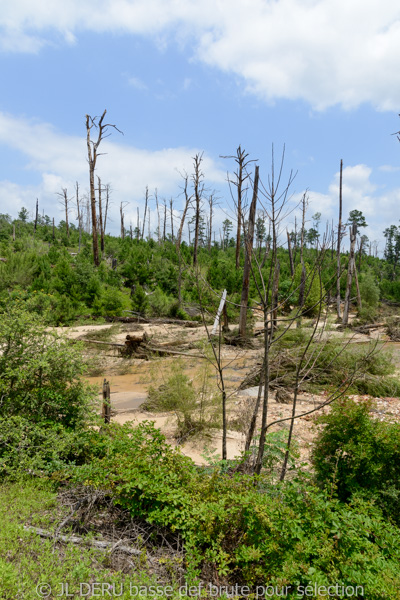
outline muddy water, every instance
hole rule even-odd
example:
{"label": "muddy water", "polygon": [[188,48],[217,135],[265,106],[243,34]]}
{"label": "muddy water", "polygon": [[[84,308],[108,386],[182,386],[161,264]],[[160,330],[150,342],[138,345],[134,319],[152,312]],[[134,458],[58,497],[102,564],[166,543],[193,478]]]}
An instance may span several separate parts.
{"label": "muddy water", "polygon": [[[100,377],[91,377],[87,378],[90,384],[97,386],[100,394],[105,377],[110,384],[111,400],[114,409],[118,412],[123,412],[137,409],[147,398],[149,385],[158,386],[166,382],[171,373],[176,360],[173,356],[149,361],[141,361],[131,367],[130,373],[120,375],[116,374],[107,375],[107,371]],[[230,392],[237,388],[244,378],[247,371],[254,362],[254,357],[247,357],[241,356],[230,359],[226,358],[222,362],[224,369],[224,379],[226,390]],[[210,384],[216,381],[216,372],[214,367],[206,360],[194,357],[180,357],[179,362],[185,374],[193,381],[196,386],[200,386],[204,378],[208,373]]]}

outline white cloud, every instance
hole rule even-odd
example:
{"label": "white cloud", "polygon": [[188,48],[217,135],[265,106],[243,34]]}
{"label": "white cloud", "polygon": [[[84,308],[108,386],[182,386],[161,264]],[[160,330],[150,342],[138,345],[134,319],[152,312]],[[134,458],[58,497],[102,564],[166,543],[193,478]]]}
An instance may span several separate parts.
{"label": "white cloud", "polygon": [[[371,241],[375,240],[379,241],[379,252],[383,252],[385,245],[383,230],[390,225],[398,223],[398,207],[400,203],[400,188],[395,188],[384,192],[373,183],[373,170],[364,164],[359,165],[349,166],[343,169],[343,222],[347,221],[350,211],[355,209],[359,210],[364,214],[368,227],[360,233],[366,234]],[[339,171],[333,177],[326,193],[310,190],[308,194],[309,200],[306,228],[312,227],[312,215],[318,212],[322,213],[320,233],[324,232],[327,224],[330,229],[333,221],[334,228],[337,228],[339,205]],[[295,194],[291,201],[291,206],[297,206],[293,212],[283,225],[294,229],[294,218],[296,215],[298,227],[301,222],[301,213],[298,205],[302,194]],[[349,242],[345,241],[343,247]]]}
{"label": "white cloud", "polygon": [[[39,198],[40,210],[44,209],[46,213],[57,218],[57,193],[65,186],[71,194],[75,183],[78,180],[83,194],[88,186],[88,175],[86,139],[63,134],[48,124],[0,113],[0,144],[18,151],[22,154],[21,163],[25,163],[24,168],[36,172],[40,177],[40,182],[36,185],[18,185],[9,181],[0,181],[2,204],[2,212],[8,212],[15,216],[23,204],[30,210],[35,198]],[[119,202],[129,202],[129,209],[136,218],[136,206],[143,207],[144,191],[147,184],[151,193],[157,188],[161,199],[165,197],[176,197],[180,191],[181,180],[180,172],[186,171],[191,174],[193,157],[199,150],[187,148],[168,148],[152,151],[132,147],[119,142],[117,131],[112,138],[106,138],[98,150],[106,154],[98,157],[96,173],[101,177],[103,184],[110,183],[112,188],[114,222],[118,223]],[[219,185],[225,181],[225,170],[219,168],[209,156],[204,155],[203,170],[210,185]],[[181,208],[182,200],[175,200],[175,206],[177,210]]]}
{"label": "white cloud", "polygon": [[129,85],[133,87],[139,91],[144,91],[148,89],[148,86],[140,79],[136,77],[132,76],[130,76],[129,78],[128,76],[128,81]]}
{"label": "white cloud", "polygon": [[71,43],[83,31],[126,33],[152,36],[156,45],[164,47],[173,39],[181,48],[190,43],[196,58],[214,67],[243,78],[245,89],[268,101],[283,98],[304,100],[317,110],[338,104],[349,109],[367,102],[382,110],[397,110],[400,93],[400,74],[397,63],[400,50],[400,6],[397,0],[370,0],[367,4],[361,0],[220,0],[145,0],[68,0],[38,0],[34,4],[28,0],[15,0],[4,4],[0,16],[0,48],[7,51],[36,52],[49,41],[52,30],[60,33]]}

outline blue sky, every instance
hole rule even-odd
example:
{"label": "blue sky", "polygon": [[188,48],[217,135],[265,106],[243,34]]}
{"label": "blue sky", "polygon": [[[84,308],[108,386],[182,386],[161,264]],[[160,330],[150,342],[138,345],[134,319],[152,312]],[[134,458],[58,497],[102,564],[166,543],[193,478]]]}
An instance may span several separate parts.
{"label": "blue sky", "polygon": [[[142,211],[145,186],[158,190],[160,200],[174,197],[174,216],[177,224],[182,206],[180,171],[191,173],[193,155],[203,151],[206,189],[216,191],[221,201],[214,218],[217,230],[225,217],[235,218],[226,182],[226,170],[233,171],[234,163],[219,156],[234,154],[239,143],[259,162],[261,179],[266,182],[270,168],[272,143],[277,157],[286,146],[285,172],[297,171],[291,201],[294,206],[306,188],[310,191],[309,217],[319,210],[323,221],[337,219],[338,174],[340,159],[344,161],[344,192],[345,214],[355,208],[364,212],[369,226],[366,234],[384,250],[383,229],[400,219],[400,145],[392,133],[400,128],[400,68],[400,5],[394,0],[249,0],[111,0],[39,0],[34,4],[28,0],[3,1],[0,13],[0,68],[2,91],[0,98],[0,211],[14,216],[23,205],[33,212],[36,196],[44,213],[62,219],[57,193],[65,186],[70,195],[77,180],[84,194],[88,187],[85,136],[85,114],[98,115],[106,108],[109,122],[117,125],[124,135],[115,132],[101,147],[107,154],[98,158],[98,175],[113,188],[109,231],[119,232],[119,202],[127,202],[125,224],[136,223],[137,206]],[[293,212],[281,228],[293,224]]]}

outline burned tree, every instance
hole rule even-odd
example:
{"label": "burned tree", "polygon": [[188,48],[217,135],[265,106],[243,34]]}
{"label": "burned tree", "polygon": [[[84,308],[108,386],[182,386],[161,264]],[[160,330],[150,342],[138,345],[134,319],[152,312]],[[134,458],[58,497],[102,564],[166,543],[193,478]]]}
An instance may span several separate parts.
{"label": "burned tree", "polygon": [[62,205],[64,209],[65,213],[65,218],[66,230],[67,238],[69,238],[69,217],[68,219],[69,211],[69,205],[72,199],[73,198],[68,198],[67,188],[62,188],[62,191],[56,194],[61,198],[60,202]]}
{"label": "burned tree", "polygon": [[248,225],[247,231],[245,231],[245,261],[243,273],[243,278],[240,315],[239,320],[239,335],[242,339],[246,337],[246,332],[247,314],[249,290],[249,282],[250,278],[253,244],[256,207],[258,194],[259,172],[259,166],[256,164],[253,188],[253,195],[250,207]]}
{"label": "burned tree", "polygon": [[197,153],[193,159],[194,161],[194,171],[192,178],[194,189],[195,213],[195,228],[194,237],[193,260],[194,267],[197,263],[198,248],[199,240],[199,233],[201,205],[202,196],[204,191],[204,186],[203,181],[204,175],[201,169],[201,163],[203,159],[203,154]]}
{"label": "burned tree", "polygon": [[188,185],[189,177],[187,173],[181,174],[184,180],[184,186],[183,191],[185,198],[185,204],[180,224],[177,236],[176,243],[176,247],[178,251],[180,247],[181,243],[182,234],[187,212],[191,201],[193,196],[189,196],[188,191]]}
{"label": "burned tree", "polygon": [[[93,254],[95,267],[100,264],[98,244],[97,217],[96,212],[96,200],[94,174],[96,167],[97,159],[99,155],[98,150],[102,141],[110,135],[109,129],[112,128],[122,133],[115,125],[104,122],[106,111],[105,109],[100,118],[86,115],[87,147],[89,168],[90,192],[90,199],[92,222]],[[91,140],[92,129],[97,130],[97,140]]]}

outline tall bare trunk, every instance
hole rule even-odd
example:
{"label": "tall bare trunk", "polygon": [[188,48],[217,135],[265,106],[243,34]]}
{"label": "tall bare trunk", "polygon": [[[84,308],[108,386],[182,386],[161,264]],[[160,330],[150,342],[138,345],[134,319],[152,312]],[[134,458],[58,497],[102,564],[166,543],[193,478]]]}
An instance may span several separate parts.
{"label": "tall bare trunk", "polygon": [[101,179],[98,175],[97,177],[98,183],[98,197],[99,217],[100,239],[100,244],[101,252],[104,253],[104,237],[103,220],[102,199],[102,194]]}
{"label": "tall bare trunk", "polygon": [[77,180],[75,185],[76,195],[77,215],[78,219],[79,237],[79,253],[81,249],[82,224],[82,219],[80,203],[79,192],[79,184]]}
{"label": "tall bare trunk", "polygon": [[121,231],[121,239],[124,239],[125,235],[124,221],[123,204],[121,201],[120,208],[120,213]]}
{"label": "tall bare trunk", "polygon": [[171,239],[173,243],[174,241],[174,232],[173,213],[173,200],[174,199],[170,198],[170,212],[171,230]]}
{"label": "tall bare trunk", "polygon": [[337,275],[336,277],[337,295],[336,301],[337,305],[337,316],[339,320],[341,317],[341,294],[340,290],[341,270],[341,260],[340,253],[341,247],[342,225],[342,185],[343,163],[343,160],[340,161],[340,171],[339,194],[339,214],[338,229],[337,252]]}
{"label": "tall bare trunk", "polygon": [[194,188],[195,210],[195,235],[194,240],[193,259],[193,263],[194,267],[197,264],[198,254],[199,232],[200,216],[200,208],[202,193],[202,182],[203,175],[200,168],[202,160],[202,154],[197,154],[194,158],[194,167],[193,180]]}
{"label": "tall bare trunk", "polygon": [[176,241],[176,247],[178,251],[180,247],[181,243],[182,234],[185,221],[190,202],[192,197],[188,195],[188,177],[187,173],[184,177],[184,186],[185,204],[180,224]]}
{"label": "tall bare trunk", "polygon": [[251,268],[252,253],[254,233],[255,218],[258,193],[259,175],[259,166],[256,164],[253,188],[253,194],[252,201],[250,206],[248,224],[248,230],[245,234],[245,260],[243,273],[243,277],[241,301],[241,305],[239,321],[239,335],[243,338],[247,337],[246,336],[247,311],[249,291],[249,283]]}
{"label": "tall bare trunk", "polygon": [[350,228],[350,253],[349,258],[347,280],[345,296],[343,314],[342,324],[346,326],[348,323],[350,301],[352,281],[355,269],[355,249],[357,230],[357,224],[354,222]]}
{"label": "tall bare trunk", "polygon": [[144,235],[146,219],[147,210],[148,204],[149,194],[148,190],[148,186],[146,186],[145,195],[145,202],[144,215],[142,229],[141,237],[142,241],[144,239]]}
{"label": "tall bare trunk", "polygon": [[161,237],[161,224],[158,199],[158,193],[156,188],[155,193],[156,207],[157,211],[158,221],[158,243],[160,243]]}

